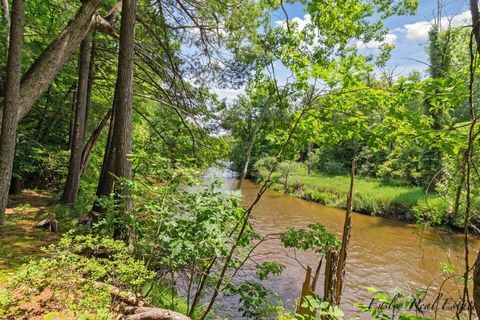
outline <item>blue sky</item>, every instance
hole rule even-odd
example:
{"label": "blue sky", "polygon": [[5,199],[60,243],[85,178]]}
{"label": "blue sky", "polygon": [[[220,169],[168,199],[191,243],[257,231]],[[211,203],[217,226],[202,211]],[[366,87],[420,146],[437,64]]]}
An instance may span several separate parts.
{"label": "blue sky", "polygon": [[[385,20],[385,25],[389,30],[385,40],[387,42],[395,45],[391,58],[386,67],[391,69],[395,67],[395,76],[405,75],[415,70],[424,72],[427,67],[428,58],[425,51],[429,29],[437,11],[437,0],[420,0],[419,7],[416,14],[412,16],[396,16]],[[448,24],[447,19],[453,17],[451,24],[455,26],[468,24],[470,19],[467,0],[443,0],[442,23],[444,27]],[[285,7],[290,20],[294,19],[300,24],[309,18],[304,15],[301,5],[293,5]],[[244,90],[222,89],[217,89],[216,91],[221,98],[227,98],[227,100],[231,100]],[[364,53],[375,53],[379,43],[368,43],[370,44],[357,43],[357,47]],[[272,17],[272,21],[280,21],[285,19],[284,13],[280,11]],[[286,71],[279,70],[279,79],[287,75],[280,74]]]}

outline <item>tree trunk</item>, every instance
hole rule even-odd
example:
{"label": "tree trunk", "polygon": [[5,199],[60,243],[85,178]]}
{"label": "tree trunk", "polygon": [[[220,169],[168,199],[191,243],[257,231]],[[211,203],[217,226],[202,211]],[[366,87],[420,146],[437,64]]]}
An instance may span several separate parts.
{"label": "tree trunk", "polygon": [[[113,189],[113,182],[114,160],[114,151],[113,138],[115,122],[115,112],[114,108],[115,104],[115,100],[114,99],[112,110],[108,134],[107,140],[105,148],[104,157],[100,174],[99,181],[97,186],[96,195],[97,199],[104,197],[110,195]],[[96,220],[100,218],[99,215],[103,213],[104,211],[101,205],[98,200],[96,200],[93,205],[91,215],[92,220]]]}
{"label": "tree trunk", "polygon": [[336,281],[336,277],[338,258],[338,253],[336,249],[332,249],[327,252],[326,257],[326,263],[324,277],[324,292],[323,301],[326,301],[333,305],[335,299]]}
{"label": "tree trunk", "polygon": [[85,145],[84,149],[82,153],[81,168],[81,174],[83,173],[85,169],[91,153],[96,142],[99,138],[101,134],[109,119],[111,118],[112,110],[110,109],[105,115],[97,127],[92,133],[89,139]]}
{"label": "tree trunk", "polygon": [[21,67],[22,63],[23,36],[25,15],[24,10],[24,0],[13,0],[12,5],[12,15],[14,18],[10,28],[10,41],[8,54],[5,99],[3,111],[4,115],[0,135],[0,225],[3,224],[5,210],[7,205],[11,179],[16,142],[17,120],[19,107],[20,95]]}
{"label": "tree trunk", "polygon": [[17,195],[21,194],[23,183],[22,179],[18,177],[12,177],[10,187],[9,194],[12,195]]}
{"label": "tree trunk", "polygon": [[35,140],[39,142],[41,137],[43,136],[46,129],[45,124],[48,117],[48,111],[50,104],[52,86],[50,85],[47,90],[45,102],[43,109],[41,113],[41,118],[38,122],[37,127],[37,134]]}
{"label": "tree trunk", "polygon": [[78,79],[77,94],[72,135],[71,148],[68,170],[67,177],[60,203],[70,205],[74,204],[79,189],[81,169],[81,162],[84,145],[85,127],[85,122],[88,104],[90,95],[88,91],[91,87],[89,84],[90,65],[91,53],[91,36],[88,34],[81,44],[78,71]]}
{"label": "tree trunk", "polygon": [[[122,11],[120,33],[119,54],[118,69],[115,92],[115,120],[113,141],[114,149],[114,169],[115,177],[119,179],[130,179],[132,174],[132,168],[130,163],[127,158],[132,148],[132,113],[134,50],[135,42],[136,0],[124,0],[122,3]],[[130,192],[124,183],[120,182],[115,184],[115,192],[118,208],[118,214],[122,215],[131,210],[132,202]],[[125,227],[118,223],[114,226],[114,237],[118,239],[126,239]],[[121,222],[121,218],[116,220]]]}
{"label": "tree trunk", "polygon": [[1,0],[2,13],[3,19],[4,19],[7,26],[8,27],[10,27],[10,18],[9,5],[8,0]]}
{"label": "tree trunk", "polygon": [[245,156],[244,168],[243,168],[238,185],[237,184],[237,189],[241,189],[242,184],[245,179],[248,172],[249,162],[250,164],[251,155],[256,138],[257,133],[260,126],[261,121],[259,120],[258,120],[255,125],[252,134]]}
{"label": "tree trunk", "polygon": [[[91,49],[89,65],[88,77],[87,98],[86,114],[84,128],[85,126],[85,134],[88,128],[87,123],[88,125],[88,120],[90,112],[90,105],[92,90],[94,82],[95,70],[95,60],[96,50],[95,33],[92,34],[91,43]],[[84,136],[85,139],[85,135]]]}
{"label": "tree trunk", "polygon": [[356,161],[353,159],[351,167],[351,174],[350,187],[348,196],[347,201],[347,206],[342,239],[342,245],[338,257],[338,262],[336,272],[335,291],[335,295],[334,300],[336,306],[340,305],[341,296],[343,289],[343,285],[346,269],[346,261],[349,243],[351,232],[351,218],[353,203],[353,198],[354,180],[356,168]]}

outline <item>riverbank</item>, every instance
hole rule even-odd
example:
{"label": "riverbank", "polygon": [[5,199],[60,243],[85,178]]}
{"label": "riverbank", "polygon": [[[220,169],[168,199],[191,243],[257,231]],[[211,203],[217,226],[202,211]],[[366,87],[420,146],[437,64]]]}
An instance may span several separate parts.
{"label": "riverbank", "polygon": [[[377,179],[372,178],[356,177],[355,181],[353,210],[357,212],[375,216],[385,217],[410,222],[416,222],[420,219],[436,221],[437,217],[431,217],[425,209],[433,204],[437,205],[438,200],[435,196],[428,194],[421,188],[397,183],[390,183]],[[288,179],[287,187],[283,184],[274,184],[271,188],[277,191],[281,191],[306,200],[317,202],[326,206],[345,209],[346,205],[346,199],[349,188],[350,181],[350,177],[346,175],[336,176],[317,174],[308,176],[302,175],[294,175]]]}
{"label": "riverbank", "polygon": [[[49,246],[57,244],[64,234],[68,231],[78,229],[78,216],[67,207],[52,203],[52,195],[46,191],[30,190],[24,190],[21,194],[10,196],[6,212],[4,225],[0,226],[0,319],[6,318],[27,319],[18,315],[28,314],[28,319],[61,319],[94,318],[106,316],[100,311],[80,304],[87,301],[82,290],[72,289],[76,284],[77,278],[65,279],[68,273],[55,275],[55,280],[41,290],[36,287],[37,283],[33,283],[28,295],[22,294],[20,288],[25,288],[25,283],[11,291],[8,285],[26,277],[25,268],[30,262],[41,264],[41,259],[47,255],[43,249]],[[146,284],[142,291],[146,293],[144,299],[150,305],[177,311],[184,314],[188,311],[185,299],[167,287],[156,281]],[[54,215],[58,221],[58,233],[36,228],[35,224],[44,219],[48,215]],[[97,287],[87,298],[93,298],[94,303],[101,304],[104,293],[101,287]],[[113,299],[108,307],[111,312],[120,314],[122,299]],[[83,293],[71,301],[65,298],[59,302],[55,296],[55,291],[60,296],[69,296],[68,291],[73,296],[76,291]],[[94,264],[94,260],[89,260],[85,265],[94,266],[96,270],[103,270],[102,264]],[[74,304],[76,298],[83,299],[79,305]],[[30,269],[38,273],[40,279],[41,270]],[[192,319],[197,318],[199,314],[195,314]],[[81,307],[81,310],[75,309]]]}

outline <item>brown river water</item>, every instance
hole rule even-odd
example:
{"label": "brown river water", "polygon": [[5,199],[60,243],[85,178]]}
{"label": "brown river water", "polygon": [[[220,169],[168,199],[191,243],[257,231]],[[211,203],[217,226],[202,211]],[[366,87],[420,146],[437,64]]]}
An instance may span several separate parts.
{"label": "brown river water", "polygon": [[[374,287],[380,290],[399,288],[410,293],[428,288],[434,298],[444,277],[440,273],[440,263],[449,263],[455,265],[458,273],[463,272],[464,261],[463,254],[464,250],[463,235],[459,233],[448,233],[433,229],[421,231],[414,225],[383,218],[354,213],[352,219],[352,234],[347,260],[346,287],[343,294],[341,307],[347,319],[357,316],[365,318],[353,304],[359,302],[369,304],[372,296],[365,291],[365,287]],[[268,190],[254,209],[252,219],[255,230],[261,235],[281,232],[290,227],[303,227],[315,223],[320,223],[341,237],[345,214],[343,210],[328,207],[281,193]],[[310,265],[315,269],[319,260],[318,254],[297,252],[297,261],[292,250],[283,248],[279,240],[272,240],[264,243],[258,248],[253,258],[255,262],[276,261],[284,264],[286,268],[281,276],[269,279],[264,283],[279,294],[286,307],[291,309],[299,295],[305,272],[299,261],[304,265]],[[447,309],[453,300],[444,303],[447,297],[458,298],[463,287],[455,279],[446,282],[440,304]],[[258,192],[259,185],[246,180],[242,186],[243,202],[246,206],[251,203]],[[234,316],[227,310],[233,311],[238,308],[238,304],[226,298],[221,304],[220,311],[225,310],[230,314],[229,318],[240,318],[239,314]],[[480,245],[479,239],[472,238],[470,242],[471,264]],[[236,182],[236,178],[224,174],[225,188],[231,190]],[[239,278],[250,279],[254,273],[254,266],[248,266]],[[444,313],[440,309],[437,319],[451,318],[450,314]],[[323,293],[322,276],[316,289],[318,293]],[[433,313],[427,312],[423,315],[433,317]]]}

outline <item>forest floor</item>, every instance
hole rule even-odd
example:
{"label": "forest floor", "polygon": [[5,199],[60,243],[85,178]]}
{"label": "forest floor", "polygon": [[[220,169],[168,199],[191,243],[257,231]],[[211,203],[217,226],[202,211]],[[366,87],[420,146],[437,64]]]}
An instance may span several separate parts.
{"label": "forest floor", "polygon": [[60,237],[56,234],[33,227],[35,224],[43,219],[49,211],[48,203],[51,201],[51,197],[48,193],[29,190],[25,190],[22,194],[9,197],[11,198],[6,212],[5,223],[0,229],[0,285],[10,278],[17,269],[23,264],[31,260],[42,256],[41,248],[57,242]]}
{"label": "forest floor", "polygon": [[[378,179],[358,177],[355,180],[353,207],[355,211],[371,215],[383,216],[402,220],[411,221],[415,220],[412,210],[415,206],[431,196],[425,192],[422,188],[396,183],[388,183]],[[306,176],[302,175],[296,175],[289,178],[288,188],[282,185],[277,185],[273,188],[279,191],[285,191],[290,194],[308,200],[318,202],[327,206],[345,208],[346,204],[346,197],[348,193],[350,182],[350,177],[346,175],[335,176],[320,174]]]}

